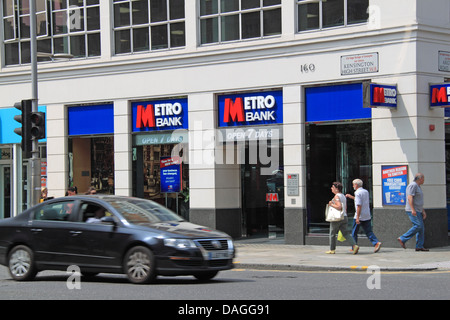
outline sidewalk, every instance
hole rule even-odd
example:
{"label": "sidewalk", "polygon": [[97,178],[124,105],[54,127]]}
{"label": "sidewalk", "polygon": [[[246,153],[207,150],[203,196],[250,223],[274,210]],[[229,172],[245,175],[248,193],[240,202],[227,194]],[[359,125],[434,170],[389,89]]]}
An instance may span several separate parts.
{"label": "sidewalk", "polygon": [[330,248],[326,246],[315,246],[287,245],[280,243],[270,243],[269,241],[249,242],[245,240],[236,240],[235,245],[236,249],[235,268],[243,269],[310,271],[364,271],[370,266],[378,266],[381,271],[428,271],[440,269],[450,270],[450,247],[433,248],[428,252],[416,252],[414,248],[405,249],[399,248],[383,248],[377,253],[373,253],[373,247],[361,247],[357,255],[353,255],[349,250],[350,246],[338,246],[334,255],[324,254]]}

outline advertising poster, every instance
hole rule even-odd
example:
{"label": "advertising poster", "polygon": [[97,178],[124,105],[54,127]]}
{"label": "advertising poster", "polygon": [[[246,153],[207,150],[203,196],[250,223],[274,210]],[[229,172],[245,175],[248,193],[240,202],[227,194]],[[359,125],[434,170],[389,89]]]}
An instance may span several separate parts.
{"label": "advertising poster", "polygon": [[181,166],[181,157],[160,157],[160,167],[161,189],[161,193],[174,193],[181,192],[182,180],[181,182],[182,177]]}
{"label": "advertising poster", "polygon": [[383,205],[402,206],[406,205],[406,189],[408,182],[408,166],[404,165],[397,166],[382,166],[382,191]]}

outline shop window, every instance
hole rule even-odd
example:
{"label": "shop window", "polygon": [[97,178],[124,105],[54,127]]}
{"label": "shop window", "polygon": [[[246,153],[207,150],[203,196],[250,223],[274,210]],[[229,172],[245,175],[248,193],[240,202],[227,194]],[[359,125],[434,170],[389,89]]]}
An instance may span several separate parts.
{"label": "shop window", "polygon": [[200,14],[201,44],[217,43],[224,42],[267,37],[281,34],[281,0],[200,0]]}
{"label": "shop window", "polygon": [[106,194],[114,194],[114,137],[103,136],[91,138],[85,137],[75,137],[70,139],[69,148],[69,168],[70,166],[69,186],[75,186],[79,194],[87,193],[91,187],[95,189],[97,193]]}
{"label": "shop window", "polygon": [[[188,220],[189,196],[189,168],[187,164],[187,155],[185,151],[188,147],[184,144],[162,144],[158,145],[148,145],[135,147],[133,153],[134,188],[133,195],[142,198],[149,199],[164,205],[184,218]],[[179,175],[181,182],[180,192],[169,192],[165,193],[162,186],[161,167],[161,159],[166,159],[170,157],[179,157],[181,164]]]}
{"label": "shop window", "polygon": [[369,17],[368,12],[369,0],[298,0],[298,31],[300,32],[312,30],[317,30],[341,26],[347,26],[359,23],[366,23]]}
{"label": "shop window", "polygon": [[[100,56],[100,17],[99,0],[36,0],[37,38],[38,52],[53,54],[63,53],[70,54],[78,58],[84,58],[96,56]],[[28,0],[3,0],[3,36],[6,65],[26,64],[30,62],[30,9]],[[41,62],[52,58],[39,58]]]}
{"label": "shop window", "polygon": [[124,0],[114,0],[114,20],[115,54],[130,53],[184,47],[185,45],[185,0],[140,0],[136,1]]}

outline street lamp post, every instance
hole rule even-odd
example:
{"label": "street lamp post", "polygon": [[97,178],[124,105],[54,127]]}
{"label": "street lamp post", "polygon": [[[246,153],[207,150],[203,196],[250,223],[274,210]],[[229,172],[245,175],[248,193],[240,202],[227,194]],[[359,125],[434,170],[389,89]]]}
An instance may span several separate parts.
{"label": "street lamp post", "polygon": [[[30,38],[31,72],[32,94],[32,112],[38,112],[38,83],[37,60],[37,37],[36,6],[36,1],[30,1]],[[34,205],[39,204],[41,184],[41,161],[39,151],[38,137],[35,137],[32,142],[32,156],[30,160],[31,168],[31,204]]]}
{"label": "street lamp post", "polygon": [[[37,50],[37,36],[36,1],[32,0],[30,3],[30,51],[31,65],[32,103],[31,112],[38,112],[38,76],[37,61],[38,57],[63,58],[72,58],[73,56],[69,54],[60,54],[38,53]],[[39,150],[39,137],[33,137],[30,163],[31,167],[31,206],[38,204],[40,199],[41,181],[41,160]]]}

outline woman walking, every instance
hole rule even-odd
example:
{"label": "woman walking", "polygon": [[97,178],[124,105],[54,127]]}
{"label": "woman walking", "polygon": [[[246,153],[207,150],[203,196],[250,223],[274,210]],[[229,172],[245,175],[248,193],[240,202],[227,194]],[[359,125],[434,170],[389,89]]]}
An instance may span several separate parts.
{"label": "woman walking", "polygon": [[328,205],[338,210],[344,210],[344,219],[340,221],[331,222],[330,229],[330,236],[329,234],[330,242],[330,250],[325,253],[329,254],[335,254],[337,233],[341,231],[344,237],[349,241],[353,248],[353,254],[357,254],[359,250],[359,247],[351,235],[348,229],[347,204],[345,194],[342,194],[343,186],[340,182],[333,182],[331,189],[332,193],[335,195]]}

